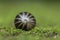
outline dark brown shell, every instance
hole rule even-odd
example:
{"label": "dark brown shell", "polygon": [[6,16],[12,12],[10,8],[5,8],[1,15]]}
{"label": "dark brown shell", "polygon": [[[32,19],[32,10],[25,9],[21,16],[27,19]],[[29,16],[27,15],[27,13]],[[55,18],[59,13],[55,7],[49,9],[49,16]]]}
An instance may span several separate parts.
{"label": "dark brown shell", "polygon": [[30,30],[35,27],[36,23],[36,19],[35,18],[31,13],[26,12],[22,12],[20,13],[16,16],[14,21],[15,27],[19,29],[25,30],[27,30],[25,31]]}

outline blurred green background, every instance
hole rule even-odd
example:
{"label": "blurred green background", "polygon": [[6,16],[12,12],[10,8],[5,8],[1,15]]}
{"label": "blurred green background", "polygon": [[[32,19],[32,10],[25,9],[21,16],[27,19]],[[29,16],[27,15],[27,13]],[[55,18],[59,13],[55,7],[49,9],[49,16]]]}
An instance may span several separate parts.
{"label": "blurred green background", "polygon": [[[41,37],[41,35],[44,35],[42,33],[40,33],[41,30],[43,32],[43,31],[46,31],[49,30],[49,33],[51,31],[52,32],[52,31],[56,31],[57,33],[60,34],[60,2],[57,1],[39,1],[37,0],[37,1],[33,1],[33,0],[32,1],[24,1],[24,0],[21,1],[21,0],[4,0],[2,1],[0,0],[0,30],[3,30],[3,31],[1,31],[1,33],[0,33],[1,37],[0,37],[0,40],[57,40],[57,39],[60,40],[60,37],[56,38],[56,39],[53,38],[45,38],[45,37]],[[26,31],[23,31],[23,30],[17,30],[17,29],[16,30],[14,25],[14,19],[17,14],[21,12],[29,12],[35,16],[37,24],[36,24],[36,28],[33,29],[31,30],[26,32]],[[14,34],[14,35],[16,34],[19,33],[19,35],[16,36],[13,36],[11,34]],[[8,34],[9,36],[6,36],[6,34]],[[7,32],[5,30],[7,30]],[[37,34],[35,32],[37,32]],[[17,32],[17,31],[19,31]],[[7,33],[7,32],[9,32]],[[30,34],[30,33],[32,33]],[[7,37],[5,38],[5,37]],[[16,32],[16,33],[15,33]],[[14,33],[15,33],[15,34]],[[3,36],[2,35],[3,35]],[[4,35],[5,35],[5,36]],[[44,38],[44,39],[43,39]]]}

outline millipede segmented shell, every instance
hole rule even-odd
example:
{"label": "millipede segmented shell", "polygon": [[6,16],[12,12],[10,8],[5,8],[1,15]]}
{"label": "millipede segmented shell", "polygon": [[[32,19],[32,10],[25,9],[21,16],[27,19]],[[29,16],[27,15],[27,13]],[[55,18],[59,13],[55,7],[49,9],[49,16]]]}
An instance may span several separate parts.
{"label": "millipede segmented shell", "polygon": [[14,23],[16,28],[24,30],[30,30],[35,27],[36,23],[36,19],[35,18],[31,13],[26,12],[22,12],[18,14],[15,18]]}

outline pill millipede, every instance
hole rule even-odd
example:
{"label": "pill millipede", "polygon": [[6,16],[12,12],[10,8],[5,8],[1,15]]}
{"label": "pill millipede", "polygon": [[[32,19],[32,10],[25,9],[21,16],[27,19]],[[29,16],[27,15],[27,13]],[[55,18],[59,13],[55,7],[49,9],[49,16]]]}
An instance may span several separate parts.
{"label": "pill millipede", "polygon": [[21,12],[17,15],[16,16],[14,20],[14,24],[17,29],[20,29],[28,31],[29,30],[33,29],[36,25],[36,19],[35,18],[31,13],[27,12]]}

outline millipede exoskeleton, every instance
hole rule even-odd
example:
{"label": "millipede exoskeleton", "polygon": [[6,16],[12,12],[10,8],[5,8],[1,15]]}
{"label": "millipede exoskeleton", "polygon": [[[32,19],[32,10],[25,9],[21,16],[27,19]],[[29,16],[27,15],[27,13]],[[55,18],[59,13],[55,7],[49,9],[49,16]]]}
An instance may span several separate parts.
{"label": "millipede exoskeleton", "polygon": [[29,30],[30,30],[35,27],[36,23],[36,19],[35,18],[31,13],[27,12],[22,12],[18,14],[15,18],[14,23],[16,28],[28,31]]}

